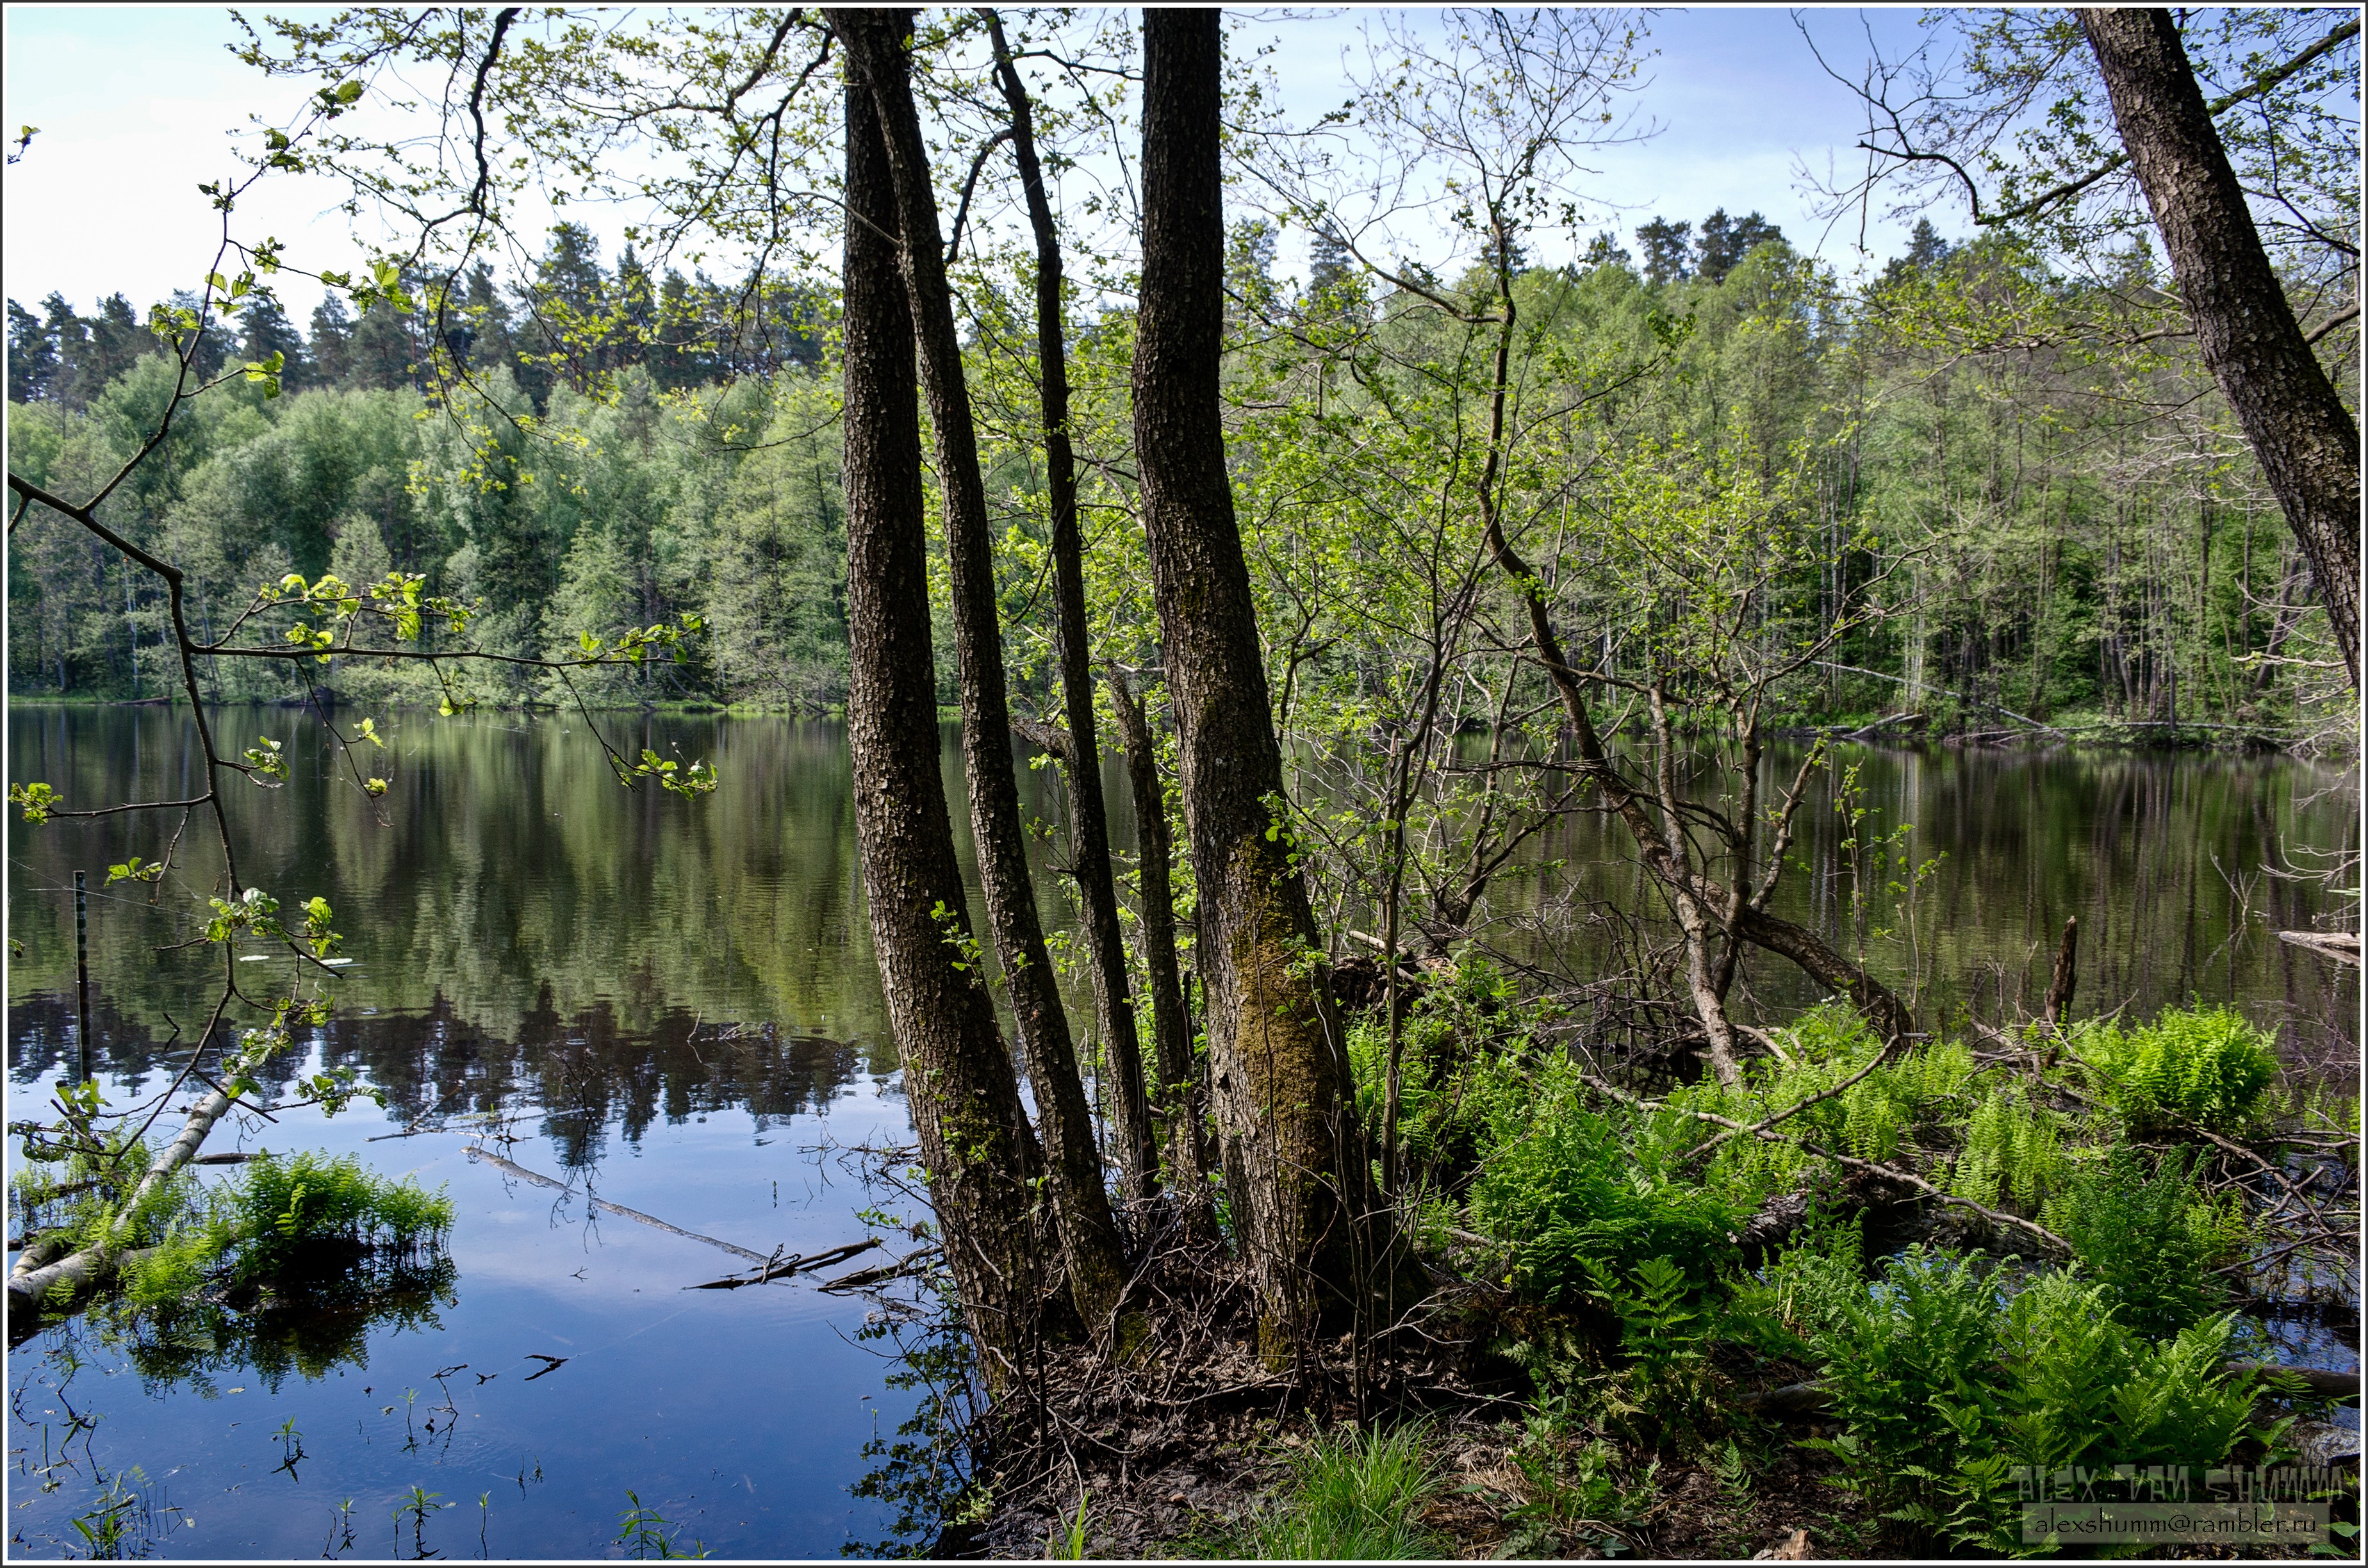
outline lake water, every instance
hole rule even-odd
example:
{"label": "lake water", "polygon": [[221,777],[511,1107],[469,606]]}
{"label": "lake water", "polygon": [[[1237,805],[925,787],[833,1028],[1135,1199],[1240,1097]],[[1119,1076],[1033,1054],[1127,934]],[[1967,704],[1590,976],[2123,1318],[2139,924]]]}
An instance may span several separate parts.
{"label": "lake water", "polygon": [[[344,782],[307,714],[226,710],[228,744],[285,741],[293,774],[284,790],[232,789],[243,876],[290,903],[323,893],[347,938],[336,1020],[311,1040],[312,1062],[356,1065],[389,1104],[219,1130],[208,1148],[328,1149],[447,1189],[458,1208],[450,1267],[329,1322],[280,1324],[233,1344],[108,1344],[86,1323],[49,1329],[10,1353],[11,1552],[36,1557],[83,1550],[74,1524],[117,1485],[140,1540],[168,1557],[404,1556],[614,1556],[628,1494],[720,1556],[835,1556],[886,1539],[890,1511],[851,1491],[914,1403],[888,1381],[894,1344],[862,1336],[872,1304],[802,1284],[687,1291],[741,1260],[586,1206],[584,1192],[752,1250],[807,1253],[885,1232],[861,1211],[894,1203],[832,1149],[909,1141],[858,880],[844,733],[832,724],[602,716],[613,744],[714,761],[723,788],[700,801],[616,786],[580,718],[395,714],[366,768],[393,783],[382,802]],[[2354,846],[2355,798],[2332,774],[2280,760],[2106,754],[2032,756],[1854,752],[1875,824],[1912,822],[1917,857],[1944,856],[1917,893],[1918,949],[1928,1017],[2040,984],[2063,916],[2083,921],[2081,1009],[2225,998],[2279,1028],[2296,1063],[2322,1069],[2355,1060],[2359,1028],[2350,977],[2269,933],[2310,925],[2321,894],[2260,867]],[[72,869],[91,871],[92,1066],[116,1100],[157,1094],[175,1019],[190,1039],[211,997],[207,951],[158,952],[191,934],[187,898],[99,887],[109,862],[161,853],[171,822],[124,818],[8,831],[10,1116],[32,1116],[74,1048]],[[50,781],[70,805],[192,794],[187,720],[163,710],[31,709],[10,711],[8,779]],[[1827,778],[1805,816],[1788,912],[1846,937],[1855,926]],[[1563,869],[1503,890],[1506,903],[1637,892],[1600,824],[1580,820],[1540,846]],[[502,1124],[508,1160],[572,1186],[564,1195],[469,1158],[470,1127]],[[214,864],[209,835],[194,823],[183,848],[201,885]],[[1770,1011],[1796,1002],[1786,976],[1754,972]],[[1068,924],[1051,873],[1039,881],[1049,922]],[[1028,776],[1029,810],[1053,814],[1041,774]],[[943,768],[959,801],[960,756],[950,730]],[[1133,829],[1113,776],[1119,842]],[[290,1421],[306,1457],[285,1466]]]}

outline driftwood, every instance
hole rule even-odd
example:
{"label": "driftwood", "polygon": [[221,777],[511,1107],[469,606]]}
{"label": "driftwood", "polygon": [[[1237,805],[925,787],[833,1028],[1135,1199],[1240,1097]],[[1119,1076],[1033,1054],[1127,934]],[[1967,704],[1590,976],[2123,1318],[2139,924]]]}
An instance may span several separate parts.
{"label": "driftwood", "polygon": [[1838,738],[1856,742],[1879,742],[1896,731],[1921,731],[1928,725],[1928,716],[1921,711],[1908,710],[1882,716],[1861,727],[1839,734]]}
{"label": "driftwood", "polygon": [[[586,1191],[583,1196],[595,1208],[677,1236],[700,1242],[747,1259],[761,1267],[771,1261],[766,1256],[719,1239],[690,1232],[643,1212],[594,1197]],[[537,1186],[564,1192],[575,1191],[572,1185],[529,1170],[480,1146],[473,1146],[470,1151],[472,1157],[492,1165],[507,1174]]]}
{"label": "driftwood", "polygon": [[858,1270],[825,1282],[819,1288],[825,1292],[838,1292],[868,1288],[889,1282],[912,1271],[920,1261],[938,1253],[941,1249],[928,1245],[909,1254],[891,1264]]}
{"label": "driftwood", "polygon": [[694,1290],[729,1290],[775,1281],[789,1282],[795,1275],[839,1263],[882,1244],[878,1237],[871,1237],[860,1242],[846,1244],[812,1256],[795,1255],[768,1260],[754,1275],[733,1275],[684,1288]]}
{"label": "driftwood", "polygon": [[2078,928],[2077,915],[2066,918],[2059,944],[2044,1005],[2043,1019],[2049,1035],[2059,1035],[2067,1017],[2077,982]]}
{"label": "driftwood", "polygon": [[2274,933],[2280,940],[2317,953],[2339,962],[2359,966],[2362,963],[2361,937],[2354,933],[2328,933],[2298,930],[2282,931]]}
{"label": "driftwood", "polygon": [[1941,688],[1926,682],[1910,683],[1901,676],[1825,660],[1812,661],[1819,668],[1866,676],[1904,685],[1913,684],[1922,690],[1951,698],[1965,706],[1980,708],[2001,715],[2031,730],[2068,741],[2070,737],[2066,732],[1988,701]]}
{"label": "driftwood", "polygon": [[1772,1195],[1731,1237],[1740,1248],[1747,1267],[1771,1254],[1807,1221],[1814,1205],[1811,1193],[1796,1190]]}

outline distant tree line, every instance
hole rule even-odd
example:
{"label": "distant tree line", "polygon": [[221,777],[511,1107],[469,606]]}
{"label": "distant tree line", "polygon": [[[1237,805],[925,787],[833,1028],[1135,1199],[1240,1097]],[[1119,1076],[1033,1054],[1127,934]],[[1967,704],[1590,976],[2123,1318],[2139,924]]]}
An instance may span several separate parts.
{"label": "distant tree line", "polygon": [[[1536,358],[1647,352],[1653,314],[1691,324],[1656,397],[1635,404],[1638,428],[1746,429],[1759,469],[1774,473],[1802,439],[1821,443],[1806,500],[1822,541],[1800,579],[1814,620],[1866,622],[1794,698],[1804,719],[1988,703],[2044,722],[2068,713],[2132,721],[2278,723],[2293,710],[2280,671],[2324,636],[2305,566],[2214,396],[2183,358],[2131,361],[2093,342],[2105,291],[2062,278],[1997,238],[1957,247],[1920,219],[1901,255],[1856,289],[1794,254],[1775,224],[1718,210],[1697,222],[1656,218],[1637,229],[1642,265],[1607,234],[1562,269],[1519,263]],[[473,267],[437,321],[381,301],[357,316],[333,293],[301,335],[273,299],[251,304],[203,369],[283,355],[281,398],[245,386],[189,412],[160,464],[111,502],[127,530],[192,568],[204,613],[222,615],[284,573],[370,579],[396,565],[485,604],[493,646],[543,651],[586,624],[645,624],[693,609],[712,627],[694,663],[591,677],[603,700],[707,700],[825,710],[845,697],[844,501],[838,465],[835,294],[807,284],[737,290],[669,269],[654,282],[630,248],[608,268],[587,230],[562,224],[518,287]],[[169,382],[161,341],[121,293],[83,316],[54,294],[35,312],[9,301],[8,390],[16,460],[29,475],[97,474],[125,455]],[[162,601],[74,531],[37,526],[11,543],[9,678],[16,692],[137,699],[167,689]],[[1374,297],[1340,237],[1318,227],[1304,285],[1276,278],[1274,227],[1245,222],[1227,244],[1236,335],[1295,333],[1304,370],[1417,330],[1412,296]],[[1957,347],[2005,306],[2088,323],[2092,340],[1966,355]],[[332,668],[310,676],[359,699],[436,699],[424,676]],[[207,672],[222,699],[277,699],[305,687],[277,665]],[[1016,604],[1041,566],[1024,506],[1001,546]],[[1012,301],[982,288],[966,352],[988,363]],[[1076,323],[1080,360],[1127,350],[1122,312]],[[1267,470],[1257,441],[1277,416],[1249,413],[1234,460],[1246,486]],[[2145,297],[2153,261],[2134,253],[2114,289]],[[490,680],[494,700],[558,699],[558,690]],[[1014,449],[990,480],[1025,489],[1030,458]],[[943,698],[953,697],[951,649],[940,638]]]}
{"label": "distant tree line", "polygon": [[[583,390],[608,373],[642,367],[656,388],[668,392],[817,367],[823,356],[822,301],[812,290],[772,278],[736,287],[669,267],[655,278],[629,243],[612,268],[600,263],[598,237],[580,224],[560,223],[529,276],[506,287],[482,261],[453,278],[405,278],[412,310],[382,299],[359,315],[332,290],[301,330],[279,299],[266,292],[245,303],[233,332],[207,334],[193,369],[211,377],[236,357],[257,363],[281,355],[283,391],[432,391],[442,381],[505,371],[539,414],[561,384]],[[14,403],[48,402],[71,411],[85,410],[140,357],[165,351],[150,324],[166,305],[190,305],[194,298],[183,290],[143,315],[120,292],[99,302],[95,315],[84,316],[54,291],[35,311],[7,300],[7,398]]]}

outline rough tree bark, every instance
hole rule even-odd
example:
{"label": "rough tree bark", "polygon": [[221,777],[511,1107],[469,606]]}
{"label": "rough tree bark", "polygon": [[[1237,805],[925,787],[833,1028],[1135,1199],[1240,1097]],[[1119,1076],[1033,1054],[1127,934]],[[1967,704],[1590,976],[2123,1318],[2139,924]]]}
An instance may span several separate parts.
{"label": "rough tree bark", "polygon": [[973,828],[989,919],[1038,1106],[1046,1172],[1073,1299],[1090,1331],[1108,1329],[1126,1282],[1124,1261],[1064,1006],[1042,936],[1020,820],[986,507],[927,153],[910,85],[908,10],[849,9],[828,13],[847,53],[848,73],[870,87],[894,188],[900,261],[933,429],[948,550],[963,718],[962,739]]}
{"label": "rough tree bark", "polygon": [[1143,1072],[1141,1046],[1119,919],[1097,742],[1092,669],[1083,585],[1075,458],[1069,436],[1069,384],[1065,359],[1062,248],[1043,181],[1034,138],[1032,105],[1010,56],[998,15],[985,10],[1037,252],[1037,332],[1061,677],[1073,756],[1068,760],[1074,869],[1121,1141],[1122,1175],[1129,1198],[1147,1201],[1157,1191],[1157,1153]]}
{"label": "rough tree bark", "polygon": [[980,964],[963,958],[970,927],[940,772],[912,318],[897,261],[898,220],[892,178],[868,82],[851,74],[846,98],[848,221],[845,258],[845,485],[848,506],[849,731],[860,859],[876,952],[946,1254],[992,1385],[1009,1380],[1025,1359],[1045,1282],[1032,1235],[1027,1122]]}
{"label": "rough tree bark", "polygon": [[1271,1364],[1309,1350],[1326,1320],[1362,1312],[1376,1281],[1396,1272],[1385,1217],[1376,1214],[1343,1039],[1325,987],[1318,932],[1293,852],[1253,600],[1225,465],[1219,381],[1224,312],[1219,14],[1212,10],[1147,9],[1144,17],[1143,264],[1132,394],[1142,501],[1164,657],[1179,736],[1179,777],[1199,898],[1199,955],[1218,1123],[1242,1178],[1235,1216],[1259,1301],[1261,1349]]}
{"label": "rough tree bark", "polygon": [[2361,687],[2359,645],[2361,487],[2358,429],[2299,327],[2269,259],[2181,44],[2176,22],[2167,9],[2081,8],[2077,13],[2103,76],[2123,142],[2161,233],[2204,360],[2237,415],[2310,566],[2355,691]]}
{"label": "rough tree bark", "polygon": [[1155,744],[1144,708],[1119,668],[1112,663],[1104,666],[1120,727],[1136,821],[1144,961],[1151,1004],[1159,1092],[1156,1098],[1168,1121],[1170,1179],[1181,1198],[1189,1228],[1204,1233],[1209,1221],[1208,1174],[1213,1167],[1204,1139],[1201,1103],[1191,1043],[1191,1028],[1180,982],[1171,875],[1173,850]]}

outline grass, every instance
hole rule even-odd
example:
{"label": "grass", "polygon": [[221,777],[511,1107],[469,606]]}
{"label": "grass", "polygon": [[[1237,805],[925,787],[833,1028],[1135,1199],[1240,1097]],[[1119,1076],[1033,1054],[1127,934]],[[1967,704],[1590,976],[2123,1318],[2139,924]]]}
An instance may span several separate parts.
{"label": "grass", "polygon": [[1208,1555],[1257,1560],[1358,1562],[1421,1560],[1444,1554],[1448,1548],[1419,1522],[1422,1510],[1440,1491],[1443,1480],[1428,1454],[1420,1427],[1407,1426],[1387,1434],[1339,1428],[1319,1433],[1289,1458],[1291,1478],[1270,1506],[1242,1523],[1230,1538],[1212,1544]]}

